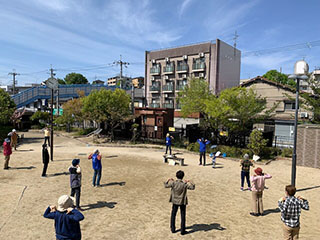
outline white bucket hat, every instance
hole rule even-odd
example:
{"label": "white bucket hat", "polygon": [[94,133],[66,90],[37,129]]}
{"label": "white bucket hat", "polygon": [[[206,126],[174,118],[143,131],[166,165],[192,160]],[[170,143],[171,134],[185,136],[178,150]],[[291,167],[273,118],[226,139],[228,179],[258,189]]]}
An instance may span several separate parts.
{"label": "white bucket hat", "polygon": [[74,198],[67,195],[62,195],[58,200],[58,205],[57,210],[61,212],[62,212],[66,211],[69,208],[74,206]]}
{"label": "white bucket hat", "polygon": [[13,128],[12,132],[16,132],[15,128],[14,130]]}

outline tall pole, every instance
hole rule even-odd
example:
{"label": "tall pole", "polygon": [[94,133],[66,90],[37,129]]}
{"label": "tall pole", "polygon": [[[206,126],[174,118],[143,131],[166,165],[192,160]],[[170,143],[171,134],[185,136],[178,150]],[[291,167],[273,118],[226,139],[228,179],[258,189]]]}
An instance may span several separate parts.
{"label": "tall pole", "polygon": [[[54,89],[51,89],[51,135],[50,133],[51,138],[51,142],[50,151],[51,161],[53,161],[53,109]],[[53,79],[55,75],[54,72],[54,70],[51,65],[50,72],[50,78]]]}
{"label": "tall pole", "polygon": [[294,143],[292,159],[292,172],[291,181],[291,185],[295,186],[296,174],[296,162],[297,156],[296,152],[297,142],[297,132],[298,118],[299,100],[299,90],[300,80],[298,76],[297,77],[296,93],[295,106],[295,113],[294,130]]}
{"label": "tall pole", "polygon": [[15,69],[13,69],[13,72],[8,73],[8,75],[12,75],[13,77],[13,96],[16,92],[15,88],[16,84],[16,76],[21,74],[15,72]]}
{"label": "tall pole", "polygon": [[127,62],[123,62],[122,60],[122,56],[120,54],[120,60],[113,63],[119,65],[120,65],[120,77],[119,75],[120,79],[120,88],[122,88],[122,84],[123,70],[123,66],[127,67],[127,65],[131,64]]}
{"label": "tall pole", "polygon": [[131,81],[131,109],[133,116],[134,114],[134,85]]}

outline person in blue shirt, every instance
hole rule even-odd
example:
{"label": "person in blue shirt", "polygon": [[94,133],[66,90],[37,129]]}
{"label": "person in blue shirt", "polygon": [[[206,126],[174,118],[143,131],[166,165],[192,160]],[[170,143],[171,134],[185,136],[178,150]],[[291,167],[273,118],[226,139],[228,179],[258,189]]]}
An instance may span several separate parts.
{"label": "person in blue shirt", "polygon": [[203,158],[203,166],[207,165],[206,164],[206,145],[210,144],[210,141],[206,139],[202,138],[200,139],[197,140],[197,141],[199,144],[200,145],[199,150],[200,154],[199,165],[202,165],[202,156]]}
{"label": "person in blue shirt", "polygon": [[84,219],[84,215],[77,210],[73,208],[74,202],[73,198],[66,195],[64,195],[59,198],[58,203],[58,207],[54,206],[48,206],[43,216],[46,218],[55,220],[55,227],[56,239],[61,240],[81,240],[81,236],[80,223],[78,223]]}
{"label": "person in blue shirt", "polygon": [[170,156],[172,153],[171,149],[172,141],[173,137],[169,135],[171,134],[167,133],[166,138],[166,150],[165,154],[167,154],[169,148]]}
{"label": "person in blue shirt", "polygon": [[94,172],[92,186],[95,187],[100,187],[100,183],[102,171],[102,166],[101,162],[102,156],[97,148],[92,155],[91,153],[88,158],[88,159],[92,159],[92,165]]}

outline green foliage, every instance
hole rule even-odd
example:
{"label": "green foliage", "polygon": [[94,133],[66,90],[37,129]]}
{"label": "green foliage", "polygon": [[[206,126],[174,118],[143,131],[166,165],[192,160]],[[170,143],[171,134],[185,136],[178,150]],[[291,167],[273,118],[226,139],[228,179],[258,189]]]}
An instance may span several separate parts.
{"label": "green foliage", "polygon": [[263,75],[263,77],[276,82],[286,85],[288,85],[295,88],[296,86],[296,82],[292,79],[288,79],[288,76],[285,74],[281,73],[276,70],[271,70],[269,71]]}
{"label": "green foliage", "polygon": [[125,91],[121,89],[116,89],[115,91],[103,89],[98,90],[100,91],[92,91],[88,96],[83,98],[83,106],[82,110],[86,119],[98,122],[99,123],[106,122],[108,127],[110,128],[111,140],[113,140],[114,136],[114,129],[122,123],[129,119],[130,113],[129,105],[131,100],[129,95]]}
{"label": "green foliage", "polygon": [[63,85],[65,85],[66,84],[64,80],[59,78],[57,78],[58,82],[58,84]]}
{"label": "green foliage", "polygon": [[89,83],[87,79],[81,74],[77,73],[69,73],[69,75],[68,73],[64,79],[65,84],[69,84],[67,85],[74,84],[87,84]]}
{"label": "green foliage", "polygon": [[268,140],[264,139],[263,140],[263,136],[262,132],[256,129],[252,131],[250,135],[248,147],[255,155],[261,156],[261,154],[264,148],[266,147],[267,143]]}
{"label": "green foliage", "polygon": [[[303,98],[302,105],[307,109],[313,112],[313,117],[312,121],[315,123],[320,123],[320,95],[312,95],[308,93],[302,93],[301,96]],[[320,92],[320,87],[319,89],[315,89],[315,94],[317,90],[318,91]]]}
{"label": "green foliage", "polygon": [[282,149],[282,151],[281,156],[284,157],[292,157],[293,151],[293,149],[291,148],[286,148]]}
{"label": "green foliage", "polygon": [[95,130],[97,129],[93,128],[88,128],[86,129],[79,129],[77,132],[78,135],[86,135],[94,131]]}
{"label": "green foliage", "polygon": [[0,125],[0,143],[2,144],[5,138],[7,137],[8,133],[12,131],[12,126],[8,126]]}
{"label": "green foliage", "polygon": [[0,124],[3,125],[7,124],[12,116],[15,110],[16,106],[14,102],[7,92],[6,92],[2,89],[0,89]]}
{"label": "green foliage", "polygon": [[259,156],[263,159],[273,159],[278,156],[281,155],[281,151],[282,152],[280,148],[270,147],[267,147],[263,148],[263,149],[261,153],[261,156]]}
{"label": "green foliage", "polygon": [[29,118],[33,121],[35,121],[39,122],[39,120],[48,121],[50,117],[50,114],[47,112],[38,111],[36,112]]}
{"label": "green foliage", "polygon": [[195,152],[199,152],[199,147],[200,147],[199,143],[195,142],[196,143],[191,143],[187,146],[187,150],[190,151]]}

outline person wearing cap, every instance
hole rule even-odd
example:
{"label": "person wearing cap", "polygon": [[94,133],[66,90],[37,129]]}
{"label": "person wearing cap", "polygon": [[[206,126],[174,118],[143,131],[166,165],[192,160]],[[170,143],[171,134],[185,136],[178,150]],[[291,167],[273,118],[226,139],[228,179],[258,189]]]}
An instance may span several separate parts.
{"label": "person wearing cap", "polygon": [[300,219],[301,209],[308,210],[309,210],[309,204],[307,200],[301,196],[295,197],[296,189],[293,185],[287,185],[285,188],[285,197],[280,198],[278,202],[278,206],[281,212],[281,219],[284,224],[283,225],[283,229],[284,239],[293,239],[291,240],[300,238],[299,237],[300,223]]}
{"label": "person wearing cap", "polygon": [[11,154],[12,154],[12,150],[10,142],[10,138],[9,137],[11,136],[9,133],[7,138],[5,138],[3,145],[3,153],[5,158],[4,165],[4,169],[7,170],[11,167],[9,167],[9,162]]}
{"label": "person wearing cap", "polygon": [[187,190],[194,190],[195,188],[195,184],[188,180],[183,181],[184,173],[184,172],[180,170],[176,172],[177,181],[171,178],[167,180],[164,184],[165,188],[171,188],[171,193],[169,202],[172,202],[171,220],[170,223],[171,232],[174,233],[176,232],[175,224],[176,214],[178,210],[179,206],[180,208],[181,220],[181,235],[183,235],[187,233],[185,229],[186,215],[186,206],[188,203],[187,194]]}
{"label": "person wearing cap", "polygon": [[81,236],[80,223],[84,218],[83,214],[77,210],[73,208],[74,202],[73,198],[67,195],[62,195],[58,200],[58,207],[54,206],[48,206],[43,216],[46,218],[55,220],[55,227],[56,239],[61,240],[71,239],[74,240],[81,240]]}
{"label": "person wearing cap", "polygon": [[165,154],[167,154],[169,148],[169,152],[171,156],[172,153],[171,149],[172,143],[172,141],[173,137],[169,135],[171,134],[169,133],[167,133],[166,136],[166,150]]}
{"label": "person wearing cap", "polygon": [[92,159],[92,165],[94,172],[92,186],[95,187],[100,187],[100,183],[102,171],[102,166],[101,162],[102,156],[97,148],[93,153],[89,155],[88,159]]}
{"label": "person wearing cap", "polygon": [[256,175],[251,176],[252,190],[252,208],[253,212],[250,213],[250,215],[255,216],[262,216],[263,214],[263,202],[262,200],[263,192],[265,185],[265,179],[269,179],[273,177],[269,174],[265,173],[263,173],[263,170],[259,167],[254,170],[254,171]]}
{"label": "person wearing cap", "polygon": [[76,194],[76,208],[79,210],[81,210],[80,205],[81,184],[81,169],[79,163],[80,163],[80,159],[73,159],[72,162],[72,166],[69,167],[70,177],[71,196],[74,197]]}
{"label": "person wearing cap", "polygon": [[46,173],[49,162],[49,155],[47,147],[47,144],[43,144],[42,147],[42,159],[44,166],[43,165],[42,177],[46,177]]}
{"label": "person wearing cap", "polygon": [[246,154],[242,157],[245,159],[240,160],[241,174],[241,185],[240,190],[243,191],[244,189],[244,179],[246,178],[247,183],[248,187],[248,190],[251,191],[250,176],[250,166],[254,167],[254,166],[253,162],[249,160],[249,156],[250,155]]}
{"label": "person wearing cap", "polygon": [[207,165],[206,164],[206,145],[210,144],[210,141],[206,139],[202,138],[200,139],[197,140],[197,141],[199,144],[200,145],[199,150],[200,154],[199,165],[202,165],[202,156],[203,158],[203,166]]}
{"label": "person wearing cap", "polygon": [[13,129],[11,133],[11,147],[15,149],[13,150],[16,150],[17,144],[18,136],[15,129]]}

